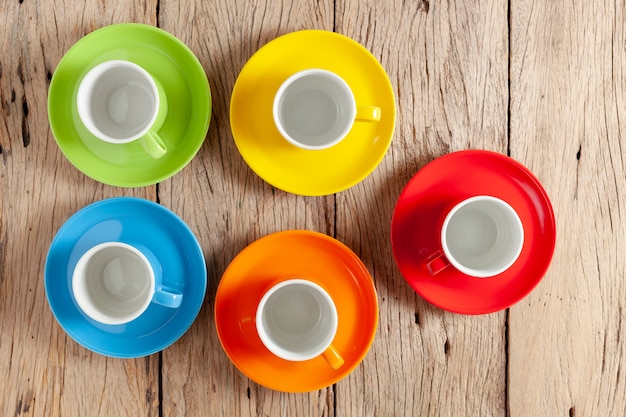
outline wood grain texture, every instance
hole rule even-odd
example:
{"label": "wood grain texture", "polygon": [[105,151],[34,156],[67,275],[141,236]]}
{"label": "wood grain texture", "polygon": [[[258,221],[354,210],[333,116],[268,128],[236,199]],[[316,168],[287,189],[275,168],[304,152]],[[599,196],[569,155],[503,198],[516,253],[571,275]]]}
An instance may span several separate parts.
{"label": "wood grain texture", "polygon": [[[626,6],[618,2],[539,2],[532,0],[450,1],[350,0],[200,0],[82,1],[5,0],[0,6],[0,137],[0,414],[8,416],[450,416],[623,416],[626,412],[624,332],[626,216],[625,86]],[[247,166],[234,145],[229,122],[230,94],[242,66],[263,44],[287,32],[311,28],[333,30],[357,40],[375,55],[389,74],[397,99],[397,129],[386,157],[371,175],[349,190],[327,197],[300,197],[270,187]],[[441,155],[460,149],[488,149],[510,155],[530,168],[545,186],[556,212],[558,233],[554,261],[546,277],[530,295],[507,311],[474,317],[446,313],[423,300],[404,282],[393,260],[389,238],[391,215],[402,188],[419,169]],[[160,185],[128,190],[98,184],[74,168],[58,149],[47,122],[47,92],[52,75],[63,54],[87,32],[117,22],[142,22],[162,27],[186,43],[199,59],[211,84],[213,108],[210,128],[202,149],[186,168]],[[213,313],[215,293],[223,272],[239,251],[261,236],[287,229],[312,229],[338,238],[361,256],[376,284],[380,309],[378,334],[365,360],[349,376],[329,388],[307,394],[287,394],[269,390],[249,380],[230,363],[217,338]],[[53,318],[44,295],[43,268],[49,244],[62,223],[83,206],[104,198],[128,194],[158,201],[181,216],[200,240],[210,274],[205,303],[195,323],[179,341],[159,354],[132,360],[111,359],[89,352],[68,337]]]}
{"label": "wood grain texture", "polygon": [[359,368],[345,380],[337,384],[337,415],[364,416],[438,416],[459,415],[506,416],[506,316],[504,312],[478,317],[455,315],[435,308],[417,296],[403,279],[394,263],[389,237],[392,213],[401,191],[409,180],[424,164],[448,152],[463,149],[488,149],[505,153],[507,148],[508,59],[507,2],[495,1],[471,5],[466,2],[369,2],[345,0],[338,2],[336,29],[366,46],[379,60],[388,73],[396,92],[398,117],[393,144],[381,165],[361,183],[337,196],[337,237],[354,249],[372,271],[379,295],[380,309],[379,332],[371,351]]}
{"label": "wood grain texture", "polygon": [[546,188],[553,202],[558,225],[557,248],[551,269],[538,288],[510,313],[510,377],[509,392],[511,416],[531,415],[572,416],[620,416],[626,414],[626,382],[624,378],[624,304],[626,297],[624,250],[626,233],[624,197],[626,193],[624,130],[623,121],[626,113],[624,59],[624,19],[626,10],[623,3],[606,1],[586,3],[511,1],[511,154],[535,172]]}
{"label": "wood grain texture", "polygon": [[156,4],[144,2],[133,5],[123,1],[102,3],[94,1],[73,5],[58,1],[16,1],[0,4],[0,20],[4,22],[0,32],[0,100],[2,107],[0,126],[1,227],[0,232],[0,368],[0,414],[7,416],[21,415],[38,416],[60,415],[121,416],[158,415],[158,356],[133,360],[110,359],[88,351],[66,336],[53,317],[46,301],[43,282],[43,268],[48,247],[56,231],[69,216],[87,204],[103,198],[120,195],[131,195],[155,199],[155,187],[132,190],[122,190],[97,183],[76,170],[61,153],[50,131],[47,116],[47,92],[50,79],[60,58],[79,38],[99,27],[126,19],[155,24]]}
{"label": "wood grain texture", "polygon": [[254,383],[235,368],[221,348],[214,325],[214,298],[221,275],[237,253],[258,238],[277,231],[293,229],[309,229],[332,235],[334,228],[334,197],[308,198],[289,194],[273,188],[256,175],[247,165],[238,152],[232,137],[229,120],[230,97],[236,78],[246,61],[264,44],[282,34],[305,28],[332,29],[332,2],[278,1],[225,2],[204,0],[185,3],[190,13],[180,13],[178,1],[161,1],[159,21],[162,28],[171,32],[186,43],[198,57],[207,74],[213,95],[213,113],[206,141],[195,159],[182,172],[159,186],[160,201],[182,217],[199,237],[207,260],[209,280],[205,306],[189,332],[177,343],[163,352],[163,407],[166,416],[214,415],[260,416],[291,415],[333,415],[333,387],[308,394],[285,394],[269,390]]}

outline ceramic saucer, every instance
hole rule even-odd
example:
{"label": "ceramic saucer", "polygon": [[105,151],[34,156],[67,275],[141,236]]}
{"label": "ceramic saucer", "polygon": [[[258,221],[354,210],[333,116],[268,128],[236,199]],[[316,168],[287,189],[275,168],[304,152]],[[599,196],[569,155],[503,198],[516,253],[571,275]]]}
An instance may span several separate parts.
{"label": "ceramic saucer", "polygon": [[[180,218],[164,207],[144,199],[122,197],[99,201],[83,208],[69,218],[59,230],[52,242],[46,260],[44,275],[45,289],[50,307],[57,321],[70,337],[83,346],[97,353],[113,357],[130,358],[148,355],[161,350],[178,340],[192,324],[203,303],[207,282],[205,261],[199,244],[192,232]],[[152,303],[142,316],[124,325],[105,325],[92,320],[79,309],[74,299],[71,288],[72,272],[79,258],[91,247],[106,241],[120,241],[137,247],[145,253],[155,269],[156,274],[161,275],[163,284],[183,292],[183,304],[175,310]]]}
{"label": "ceramic saucer", "polygon": [[[527,295],[540,281],[549,267],[555,247],[556,229],[552,206],[545,191],[539,182],[529,170],[509,157],[491,151],[460,151],[438,158],[421,169],[408,183],[402,193],[396,206],[392,220],[391,235],[393,252],[401,273],[410,285],[424,298],[433,304],[450,311],[467,314],[481,314],[495,312],[509,307]],[[482,279],[468,276],[450,266],[436,275],[429,275],[424,266],[427,258],[440,250],[438,225],[440,217],[446,208],[464,198],[480,194],[498,197],[508,202],[517,211],[524,227],[524,245],[520,255],[512,267],[497,276]]]}
{"label": "ceramic saucer", "polygon": [[[49,120],[53,134],[61,150],[70,162],[83,173],[100,182],[120,187],[136,187],[154,184],[173,175],[184,167],[195,155],[204,141],[208,129],[211,111],[211,97],[208,81],[200,63],[186,45],[172,35],[153,26],[131,23],[111,25],[97,30],[84,37],[71,47],[58,64],[50,84],[48,103]],[[138,142],[120,145],[103,142],[90,134],[79,119],[76,102],[77,91],[80,81],[89,70],[101,62],[113,59],[123,59],[131,61],[143,67],[162,84],[167,97],[169,112],[159,134],[168,148],[167,154],[159,159],[152,159]]]}
{"label": "ceramic saucer", "polygon": [[[289,392],[303,392],[316,390],[329,386],[346,376],[362,361],[370,347],[375,335],[378,319],[378,308],[376,292],[370,275],[360,259],[348,248],[337,240],[319,233],[308,231],[285,231],[269,235],[254,242],[237,255],[225,272],[220,282],[216,296],[215,317],[218,336],[228,356],[241,372],[258,383],[272,389]],[[274,356],[262,343],[257,334],[255,323],[256,306],[271,283],[283,276],[299,276],[308,278],[325,288],[336,303],[339,319],[338,331],[333,343],[346,362],[337,370],[333,370],[323,358],[319,357],[310,360],[298,362],[287,361]]]}
{"label": "ceramic saucer", "polygon": [[[235,142],[243,158],[258,175],[273,186],[290,193],[312,196],[332,194],[349,188],[362,180],[373,171],[383,158],[391,142],[394,130],[396,114],[394,93],[390,82],[383,68],[373,55],[357,42],[340,34],[319,30],[303,30],[281,36],[263,46],[247,62],[240,73],[233,90],[230,108],[231,127]],[[356,122],[348,136],[336,146],[323,150],[307,151],[290,144],[281,136],[273,122],[272,107],[274,96],[279,87],[292,73],[309,68],[320,68],[335,72],[349,84],[359,105],[375,105],[381,108],[381,122]]]}

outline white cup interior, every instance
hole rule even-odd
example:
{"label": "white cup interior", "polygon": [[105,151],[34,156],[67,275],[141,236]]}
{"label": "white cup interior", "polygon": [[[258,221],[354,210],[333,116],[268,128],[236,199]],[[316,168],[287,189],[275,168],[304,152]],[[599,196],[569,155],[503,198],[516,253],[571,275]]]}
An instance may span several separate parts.
{"label": "white cup interior", "polygon": [[136,318],[143,313],[150,303],[154,292],[154,273],[147,258],[137,249],[127,244],[116,242],[108,242],[96,246],[87,251],[79,260],[73,274],[72,285],[73,294],[80,308],[89,316],[95,320],[107,324],[120,324],[128,322]]}
{"label": "white cup interior", "polygon": [[104,62],[90,70],[80,83],[77,100],[79,116],[89,131],[97,137],[108,142],[123,143],[137,139],[146,133],[157,118],[159,103],[158,91],[155,83],[151,76],[140,66],[128,61],[117,60]]}
{"label": "white cup interior", "polygon": [[500,199],[489,196],[476,196],[463,201],[455,206],[445,218],[441,236],[443,249],[447,258],[451,264],[465,274],[477,277],[490,277],[503,272],[511,266],[518,257],[522,249],[524,237],[523,226],[519,217],[513,208],[507,203]]}
{"label": "white cup interior", "polygon": [[331,343],[337,330],[338,319],[335,305],[327,292],[318,285],[309,281],[300,279],[294,279],[281,282],[270,289],[263,297],[258,306],[256,319],[257,329],[260,339],[271,352],[284,359],[294,361],[301,361],[311,359],[323,353]]}
{"label": "white cup interior", "polygon": [[351,89],[341,77],[329,71],[318,69],[311,69],[298,72],[287,79],[280,87],[275,97],[273,111],[275,124],[283,137],[296,146],[306,149],[323,149],[334,145],[345,137],[353,125],[356,113],[356,105]]}

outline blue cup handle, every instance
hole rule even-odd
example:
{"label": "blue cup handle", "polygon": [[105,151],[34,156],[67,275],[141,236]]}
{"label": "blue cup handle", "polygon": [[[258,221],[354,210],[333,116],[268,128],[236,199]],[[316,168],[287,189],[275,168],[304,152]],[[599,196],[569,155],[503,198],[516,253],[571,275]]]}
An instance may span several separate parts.
{"label": "blue cup handle", "polygon": [[163,286],[158,286],[155,290],[152,300],[154,303],[170,308],[178,308],[181,304],[183,298],[183,294],[177,290],[173,289]]}

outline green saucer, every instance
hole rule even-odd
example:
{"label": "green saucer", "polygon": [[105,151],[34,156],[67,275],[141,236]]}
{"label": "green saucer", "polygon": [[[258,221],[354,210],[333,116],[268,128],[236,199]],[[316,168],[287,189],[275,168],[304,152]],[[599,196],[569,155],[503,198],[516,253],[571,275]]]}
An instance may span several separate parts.
{"label": "green saucer", "polygon": [[[53,134],[62,152],[73,165],[89,177],[106,184],[123,187],[138,187],[154,184],[170,177],[180,170],[195,156],[207,134],[211,112],[211,94],[206,75],[199,61],[185,44],[169,33],[149,25],[127,23],[108,26],[92,32],[74,44],[60,61],[52,78],[49,91],[48,104],[49,120]],[[77,91],[80,81],[89,70],[98,64],[112,59],[124,59],[140,65],[161,83],[167,97],[169,111],[159,133],[169,152],[158,160],[150,157],[138,142],[123,144],[112,144],[99,140],[89,132],[79,119],[76,102]]]}

